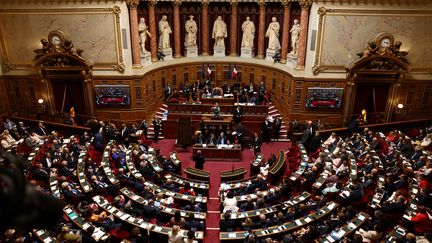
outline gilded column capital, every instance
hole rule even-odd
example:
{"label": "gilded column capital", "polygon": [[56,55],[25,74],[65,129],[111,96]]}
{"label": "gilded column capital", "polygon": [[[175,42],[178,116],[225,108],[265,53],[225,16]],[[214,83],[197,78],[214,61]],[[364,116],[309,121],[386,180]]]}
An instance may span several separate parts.
{"label": "gilded column capital", "polygon": [[140,1],[138,0],[127,0],[127,2],[126,2],[129,8],[132,9],[137,9],[138,5]]}
{"label": "gilded column capital", "polygon": [[301,7],[302,11],[303,9],[307,9],[308,10],[312,4],[312,1],[310,0],[300,0],[299,3]]}
{"label": "gilded column capital", "polygon": [[180,6],[182,2],[181,0],[174,0],[173,4],[175,5],[173,6]]}
{"label": "gilded column capital", "polygon": [[291,6],[291,1],[287,0],[282,0],[281,2],[284,7],[286,7],[290,8]]}
{"label": "gilded column capital", "polygon": [[151,0],[148,2],[149,6],[153,7],[157,4],[157,0]]}
{"label": "gilded column capital", "polygon": [[231,0],[230,3],[232,6],[237,6],[238,5],[238,1],[236,0]]}
{"label": "gilded column capital", "polygon": [[265,6],[265,0],[258,0],[257,2],[260,7]]}
{"label": "gilded column capital", "polygon": [[203,6],[208,7],[209,4],[209,0],[202,0],[202,2],[201,2]]}

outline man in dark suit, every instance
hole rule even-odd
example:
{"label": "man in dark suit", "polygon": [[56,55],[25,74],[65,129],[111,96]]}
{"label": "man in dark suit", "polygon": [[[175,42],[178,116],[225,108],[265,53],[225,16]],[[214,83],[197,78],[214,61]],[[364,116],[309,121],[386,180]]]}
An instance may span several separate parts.
{"label": "man in dark suit", "polygon": [[243,147],[243,134],[245,133],[245,129],[241,122],[239,122],[239,124],[237,126],[235,131],[237,136],[238,144],[242,145]]}
{"label": "man in dark suit", "polygon": [[313,126],[312,121],[308,121],[306,124],[306,126],[303,132],[303,136],[302,137],[301,142],[309,152],[310,150],[310,143],[315,133],[315,129]]}
{"label": "man in dark suit", "polygon": [[155,116],[154,120],[152,121],[154,130],[154,141],[156,142],[158,139],[158,137],[161,125],[161,121]]}
{"label": "man in dark suit", "polygon": [[38,127],[33,131],[40,136],[43,136],[44,137],[48,135],[48,131],[47,133],[45,126],[44,127],[43,123],[40,122],[38,125]]}
{"label": "man in dark suit", "polygon": [[217,144],[220,145],[228,144],[230,142],[228,142],[226,137],[222,131],[220,135],[217,139]]}
{"label": "man in dark suit", "polygon": [[12,128],[16,128],[16,124],[14,122],[7,118],[5,122],[3,123],[3,127],[8,130],[11,130]]}
{"label": "man in dark suit", "polygon": [[215,106],[212,107],[213,117],[215,118],[219,118],[220,116],[220,108],[218,104],[219,103],[215,103]]}
{"label": "man in dark suit", "polygon": [[95,134],[94,141],[94,146],[95,150],[103,152],[104,150],[104,141],[103,134],[103,130],[102,126],[99,130],[99,132]]}
{"label": "man in dark suit", "polygon": [[254,136],[253,142],[252,144],[254,151],[255,155],[261,152],[261,141],[257,133],[255,131]]}
{"label": "man in dark suit", "polygon": [[198,150],[196,154],[193,156],[193,160],[195,163],[195,168],[198,169],[203,170],[204,168],[205,159],[204,158],[201,153],[201,150]]}
{"label": "man in dark suit", "polygon": [[241,122],[243,113],[242,107],[239,104],[238,106],[234,108],[233,113],[233,119],[234,123],[239,124]]}

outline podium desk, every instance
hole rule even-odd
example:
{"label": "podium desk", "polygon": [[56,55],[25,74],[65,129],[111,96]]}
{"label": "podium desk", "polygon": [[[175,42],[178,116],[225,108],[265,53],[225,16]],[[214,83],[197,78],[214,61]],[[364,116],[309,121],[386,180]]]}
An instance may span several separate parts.
{"label": "podium desk", "polygon": [[195,155],[198,150],[201,150],[202,156],[207,160],[211,160],[232,161],[240,161],[241,159],[241,154],[242,150],[241,145],[237,144],[231,145],[222,145],[210,146],[210,147],[205,144],[195,144],[193,147],[193,154]]}
{"label": "podium desk", "polygon": [[217,103],[220,105],[233,105],[234,103],[234,97],[224,97],[220,96],[208,97],[204,95],[203,95],[200,100],[203,104],[210,104],[215,105],[213,104]]}
{"label": "podium desk", "polygon": [[230,115],[222,115],[218,118],[214,118],[213,115],[203,114],[202,117],[202,122],[206,125],[230,125],[232,121],[232,116]]}

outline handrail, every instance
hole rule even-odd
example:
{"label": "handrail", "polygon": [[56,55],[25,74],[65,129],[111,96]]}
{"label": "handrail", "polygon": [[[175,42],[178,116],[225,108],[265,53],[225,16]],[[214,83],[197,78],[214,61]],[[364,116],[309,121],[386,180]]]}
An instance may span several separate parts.
{"label": "handrail", "polygon": [[[359,128],[371,128],[386,127],[386,128],[413,123],[430,122],[432,122],[432,118],[424,118],[422,119],[417,119],[402,121],[389,122],[385,123],[370,124],[360,125]],[[318,130],[321,134],[323,133],[340,132],[344,132],[348,131],[348,127],[338,127],[340,128],[326,129]],[[303,132],[298,132],[293,134],[296,136],[302,136]]]}

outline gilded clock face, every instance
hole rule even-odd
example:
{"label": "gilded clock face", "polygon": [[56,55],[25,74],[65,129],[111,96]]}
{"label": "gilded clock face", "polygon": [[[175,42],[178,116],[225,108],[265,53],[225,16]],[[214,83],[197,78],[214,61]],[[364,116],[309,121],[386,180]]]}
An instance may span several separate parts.
{"label": "gilded clock face", "polygon": [[387,48],[391,46],[391,40],[389,38],[385,37],[386,38],[381,39],[380,44],[381,47],[383,48]]}
{"label": "gilded clock face", "polygon": [[51,39],[51,43],[54,45],[59,45],[61,42],[61,40],[59,36],[55,35],[53,35]]}

